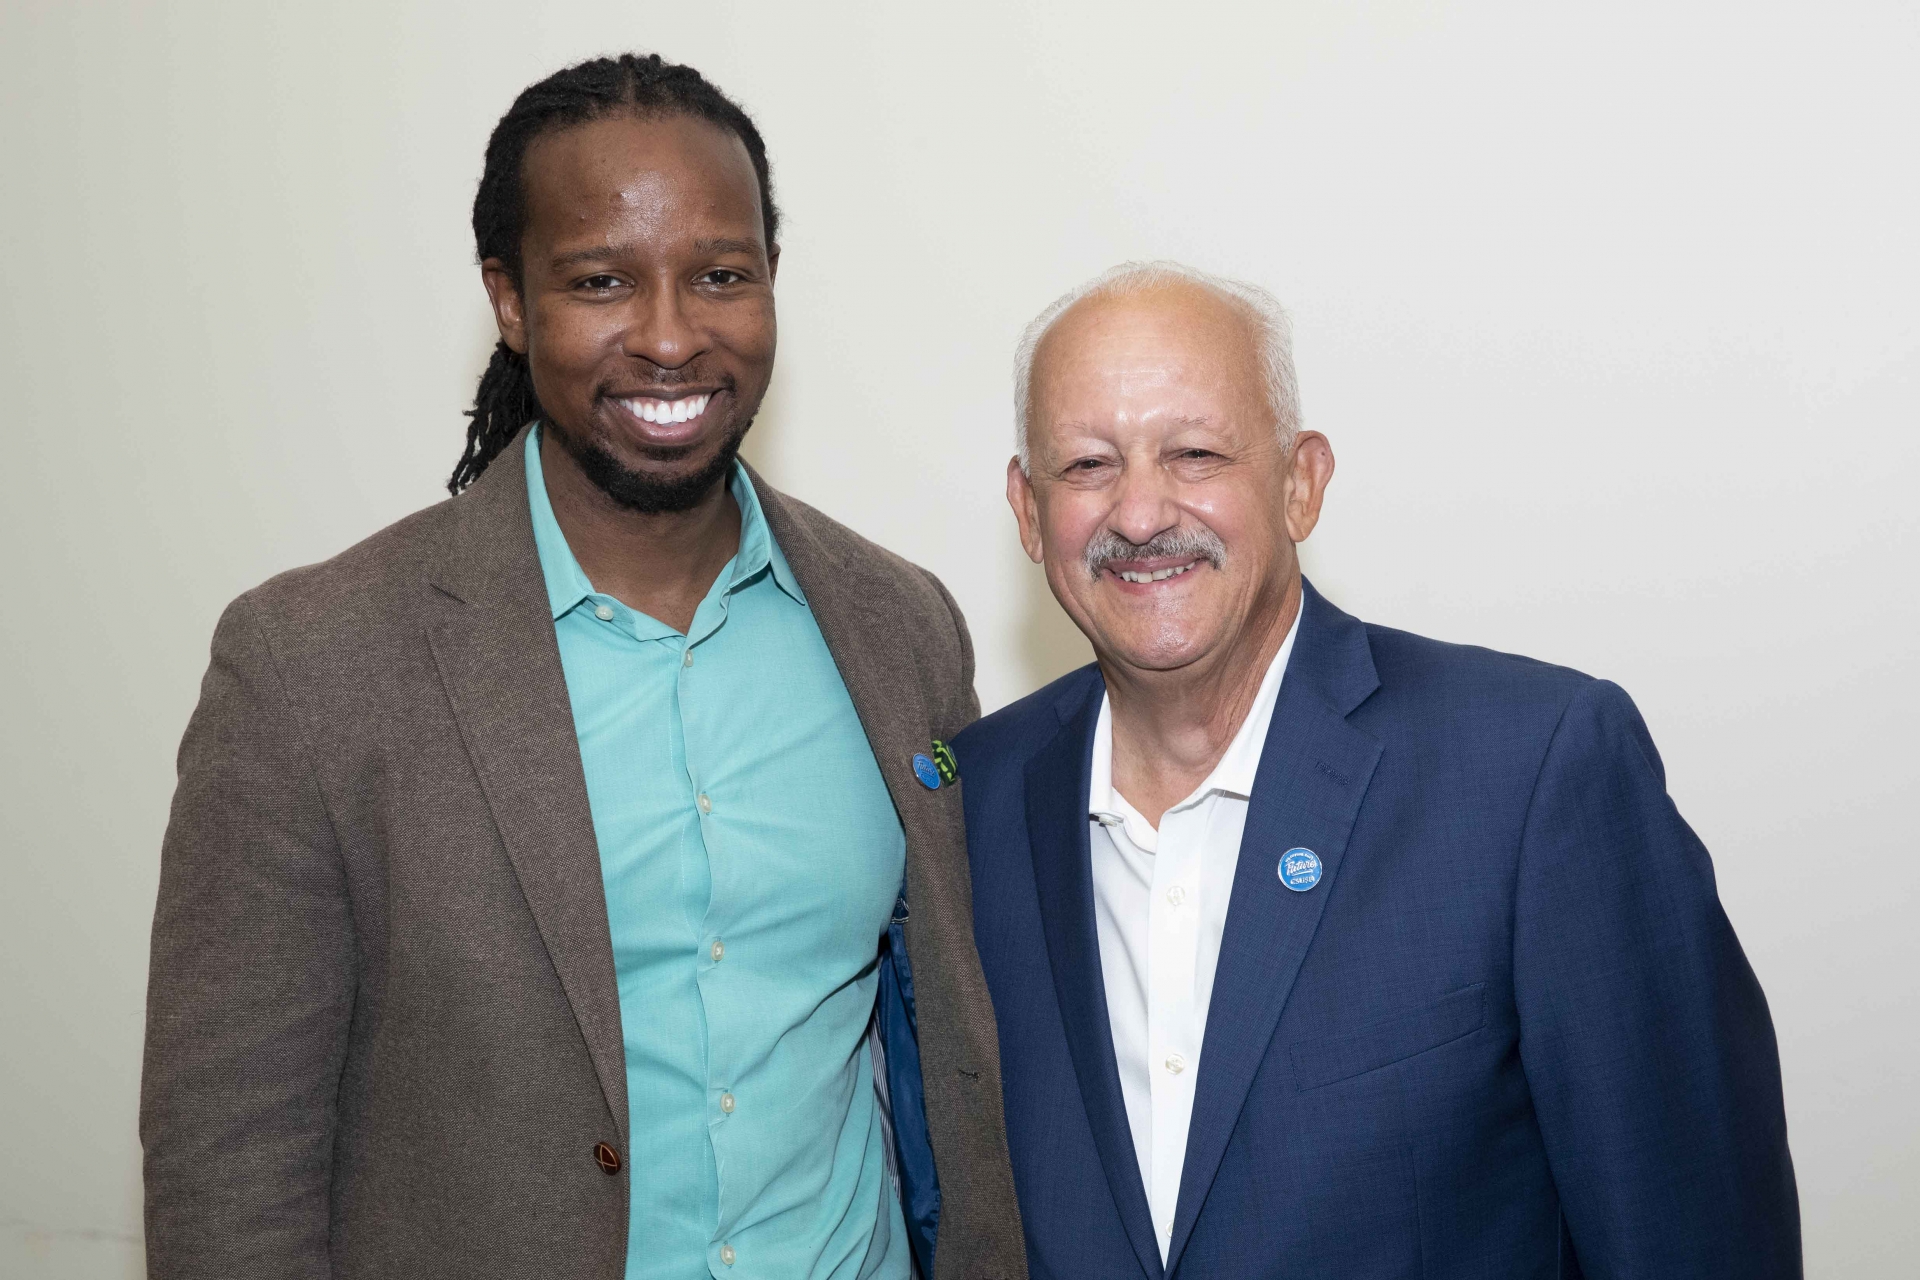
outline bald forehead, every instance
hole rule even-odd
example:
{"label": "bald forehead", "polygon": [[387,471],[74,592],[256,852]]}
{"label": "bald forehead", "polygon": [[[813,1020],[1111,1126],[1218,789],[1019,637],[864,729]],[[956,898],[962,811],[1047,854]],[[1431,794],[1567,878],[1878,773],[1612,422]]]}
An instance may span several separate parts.
{"label": "bald forehead", "polygon": [[1244,303],[1194,282],[1177,279],[1095,293],[1074,303],[1050,326],[1034,351],[1034,381],[1043,384],[1050,366],[1119,355],[1120,350],[1150,345],[1166,352],[1188,354],[1219,363],[1223,375],[1259,381],[1257,318]]}

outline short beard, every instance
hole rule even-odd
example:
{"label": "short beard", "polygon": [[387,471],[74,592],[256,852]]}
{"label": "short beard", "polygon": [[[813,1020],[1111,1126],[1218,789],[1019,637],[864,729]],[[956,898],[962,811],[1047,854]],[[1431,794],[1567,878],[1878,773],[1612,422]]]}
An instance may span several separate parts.
{"label": "short beard", "polygon": [[1226,557],[1226,548],[1216,533],[1202,525],[1193,527],[1182,526],[1156,535],[1144,544],[1135,544],[1105,526],[1087,545],[1083,553],[1083,563],[1091,579],[1097,580],[1108,565],[1116,561],[1158,559],[1204,559],[1216,570],[1220,569]]}
{"label": "short beard", "polygon": [[[610,452],[593,440],[577,440],[572,433],[562,429],[553,432],[559,442],[575,460],[584,474],[616,504],[640,514],[682,513],[698,506],[729,474],[753,419],[749,419],[724,439],[713,458],[695,472],[683,476],[660,478],[623,466]],[[679,450],[659,452],[660,461],[670,461]]]}

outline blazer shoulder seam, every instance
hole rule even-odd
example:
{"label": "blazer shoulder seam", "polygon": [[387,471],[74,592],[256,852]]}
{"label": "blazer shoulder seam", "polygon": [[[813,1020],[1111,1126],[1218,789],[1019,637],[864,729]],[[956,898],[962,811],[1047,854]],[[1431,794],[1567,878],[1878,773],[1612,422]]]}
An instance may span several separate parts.
{"label": "blazer shoulder seam", "polygon": [[311,726],[306,711],[287,680],[270,632],[260,616],[259,593],[267,583],[237,597],[232,607],[251,630],[265,660],[266,672],[274,684],[292,727],[292,736],[306,775],[306,781],[312,788],[327,822],[329,834],[336,854],[342,849],[338,820],[321,779]]}
{"label": "blazer shoulder seam", "polygon": [[[1610,682],[1584,676],[1582,681],[1570,689],[1561,707],[1541,752],[1518,828],[1515,862],[1516,870],[1525,859],[1532,816],[1547,769],[1573,707],[1594,690],[1609,686]],[[1519,894],[1516,889],[1510,905],[1509,936],[1518,939],[1518,924]]]}

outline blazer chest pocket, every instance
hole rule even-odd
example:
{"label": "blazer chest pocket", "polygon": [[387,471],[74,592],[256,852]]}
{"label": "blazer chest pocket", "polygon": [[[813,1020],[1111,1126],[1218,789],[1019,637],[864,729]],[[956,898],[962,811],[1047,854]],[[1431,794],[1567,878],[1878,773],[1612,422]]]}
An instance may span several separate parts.
{"label": "blazer chest pocket", "polygon": [[1426,1006],[1382,1020],[1349,1034],[1293,1043],[1289,1049],[1298,1090],[1306,1092],[1395,1064],[1474,1033],[1484,1025],[1484,983],[1477,983],[1448,994]]}

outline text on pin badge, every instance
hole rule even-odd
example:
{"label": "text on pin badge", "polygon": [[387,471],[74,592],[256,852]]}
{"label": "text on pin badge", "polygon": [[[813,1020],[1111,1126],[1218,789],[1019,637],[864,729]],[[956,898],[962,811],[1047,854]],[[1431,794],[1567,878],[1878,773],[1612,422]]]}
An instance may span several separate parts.
{"label": "text on pin badge", "polygon": [[1278,874],[1283,885],[1290,890],[1297,892],[1305,892],[1315,887],[1321,879],[1323,868],[1320,858],[1310,849],[1297,847],[1287,851],[1280,859]]}

